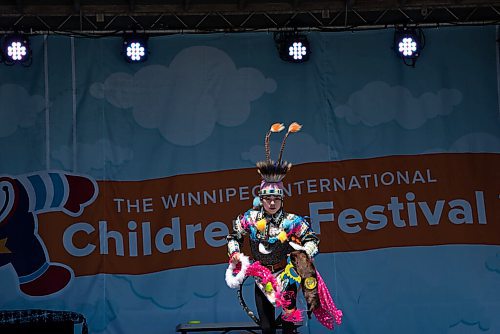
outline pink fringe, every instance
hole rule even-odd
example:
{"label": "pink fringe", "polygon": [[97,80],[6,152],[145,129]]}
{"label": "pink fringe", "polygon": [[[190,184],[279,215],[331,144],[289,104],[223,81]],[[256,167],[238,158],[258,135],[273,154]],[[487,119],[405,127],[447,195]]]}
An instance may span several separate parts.
{"label": "pink fringe", "polygon": [[335,323],[340,326],[343,314],[341,310],[337,309],[327,287],[318,271],[316,271],[318,284],[318,290],[321,306],[312,312],[320,323],[327,328],[331,330],[333,329]]}
{"label": "pink fringe", "polygon": [[243,229],[248,230],[250,223],[245,217],[244,215],[240,221],[241,225],[242,225]]}
{"label": "pink fringe", "polygon": [[241,270],[242,269],[242,265],[241,262],[238,262],[236,265],[234,270],[233,271],[233,275],[237,275]]}
{"label": "pink fringe", "polygon": [[287,237],[290,237],[292,235],[296,235],[298,231],[299,232],[302,227],[302,226],[298,224],[292,228],[287,234]]}
{"label": "pink fringe", "polygon": [[[321,306],[315,309],[313,313],[319,322],[324,326],[330,330],[334,329],[334,324],[340,325],[341,323],[343,314],[341,310],[336,307],[327,287],[318,271],[316,271],[318,284],[318,292],[321,304]],[[270,282],[275,293],[276,302],[276,306],[283,309],[289,306],[291,302],[285,298],[285,296],[279,289],[276,279],[269,269],[263,266],[258,261],[251,264],[247,269],[246,276],[252,276],[260,279],[261,283],[265,285]],[[296,309],[290,313],[283,312],[282,317],[283,321],[295,322],[299,322],[303,320],[302,313],[300,309]]]}
{"label": "pink fringe", "polygon": [[295,322],[301,322],[303,319],[301,311],[299,309],[295,309],[294,311],[288,313],[284,312],[281,317],[284,321],[297,323]]}
{"label": "pink fringe", "polygon": [[246,276],[253,276],[259,278],[262,284],[265,285],[270,282],[272,286],[275,293],[276,303],[278,307],[284,308],[290,305],[290,301],[286,300],[280,290],[277,283],[276,279],[269,269],[261,265],[258,260],[250,265],[247,269]]}

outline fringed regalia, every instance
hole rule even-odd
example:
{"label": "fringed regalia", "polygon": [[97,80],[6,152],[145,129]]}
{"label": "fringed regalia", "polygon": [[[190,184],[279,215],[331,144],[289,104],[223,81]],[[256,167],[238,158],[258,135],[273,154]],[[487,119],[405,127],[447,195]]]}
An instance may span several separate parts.
{"label": "fringed regalia", "polygon": [[[310,224],[305,218],[295,214],[286,212],[283,208],[283,179],[291,168],[292,164],[281,160],[288,134],[301,130],[299,123],[291,123],[283,140],[277,162],[271,160],[269,140],[272,133],[282,131],[285,127],[280,122],[272,125],[265,138],[266,160],[257,163],[258,172],[262,178],[259,193],[259,198],[254,201],[254,207],[237,217],[233,223],[233,231],[227,238],[230,263],[226,273],[226,283],[233,288],[240,288],[239,295],[240,301],[250,317],[263,328],[263,333],[274,333],[277,321],[283,322],[283,333],[295,333],[294,323],[302,321],[302,311],[296,308],[296,297],[299,290],[303,292],[307,305],[307,313],[309,317],[313,314],[326,328],[333,329],[334,323],[341,324],[342,311],[336,308],[325,284],[314,265],[313,258],[318,252],[319,239],[312,230]],[[254,277],[256,283],[255,296],[259,319],[249,310],[241,296],[241,285],[248,276]],[[270,213],[263,208],[262,200],[280,201],[280,206],[276,212]],[[245,235],[250,240],[251,260],[240,252]],[[281,320],[274,321],[274,307],[279,307],[283,309]]]}

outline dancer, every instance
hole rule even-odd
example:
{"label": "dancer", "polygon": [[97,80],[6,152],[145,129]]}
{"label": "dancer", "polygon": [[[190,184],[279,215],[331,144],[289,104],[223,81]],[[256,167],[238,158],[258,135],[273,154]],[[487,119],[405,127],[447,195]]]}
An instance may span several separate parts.
{"label": "dancer", "polygon": [[[282,159],[285,143],[289,134],[299,131],[302,127],[297,123],[291,123],[283,140],[277,162],[270,159],[270,134],[282,131],[285,127],[280,122],[272,125],[265,138],[266,160],[257,163],[258,171],[262,179],[259,194],[260,201],[254,202],[253,208],[238,216],[233,224],[233,232],[227,236],[230,267],[226,273],[226,280],[231,287],[238,287],[249,266],[249,259],[239,251],[245,236],[249,236],[251,255],[254,262],[251,267],[253,276],[257,276],[255,290],[255,300],[262,332],[266,334],[274,334],[279,323],[275,318],[275,306],[280,306],[284,310],[281,318],[283,333],[297,333],[294,323],[302,319],[301,313],[296,306],[297,293],[301,287],[308,306],[308,315],[322,308],[318,291],[318,276],[312,260],[318,251],[319,238],[312,230],[308,221],[301,216],[284,211],[284,201],[283,180],[292,165]],[[231,274],[240,272],[238,279]],[[340,314],[334,319],[340,321]]]}

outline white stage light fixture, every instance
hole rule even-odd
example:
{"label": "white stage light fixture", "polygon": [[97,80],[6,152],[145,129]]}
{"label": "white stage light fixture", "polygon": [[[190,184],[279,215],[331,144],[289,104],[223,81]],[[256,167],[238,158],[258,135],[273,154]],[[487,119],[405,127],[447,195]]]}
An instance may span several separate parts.
{"label": "white stage light fixture", "polygon": [[418,59],[425,44],[425,40],[424,35],[421,29],[416,29],[400,28],[395,31],[394,38],[394,42],[393,47],[396,53],[403,61],[406,65],[410,66],[415,67],[416,60]]}
{"label": "white stage light fixture", "polygon": [[126,61],[130,63],[135,63],[144,62],[147,60],[149,52],[147,43],[148,41],[147,37],[134,35],[124,37],[123,42],[123,47],[122,52],[124,56]]}
{"label": "white stage light fixture", "polygon": [[296,63],[300,63],[308,61],[311,53],[310,46],[309,42],[306,36],[299,34],[295,32],[281,32],[274,35],[275,41],[281,59],[288,62]]}
{"label": "white stage light fixture", "polygon": [[24,35],[20,34],[11,34],[5,36],[2,45],[2,53],[3,61],[8,65],[12,65],[17,63],[30,66],[31,62],[31,50],[28,37]]}

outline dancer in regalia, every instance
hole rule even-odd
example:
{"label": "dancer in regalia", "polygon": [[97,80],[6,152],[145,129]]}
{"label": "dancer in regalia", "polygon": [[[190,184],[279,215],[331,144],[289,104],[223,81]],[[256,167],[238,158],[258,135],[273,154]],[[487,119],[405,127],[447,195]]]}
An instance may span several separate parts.
{"label": "dancer in regalia", "polygon": [[[277,325],[282,322],[283,333],[298,333],[295,324],[303,319],[301,311],[297,309],[296,300],[298,291],[302,290],[308,307],[307,312],[309,316],[314,312],[317,318],[328,327],[333,327],[333,321],[340,323],[341,311],[336,309],[326,288],[315,268],[312,259],[318,252],[319,239],[312,230],[309,222],[304,217],[285,211],[284,204],[283,180],[292,165],[282,159],[286,140],[289,134],[299,131],[302,127],[297,123],[291,123],[283,140],[277,161],[271,160],[269,139],[272,133],[280,132],[285,128],[283,124],[277,123],[272,125],[265,138],[266,160],[257,163],[258,172],[262,178],[258,198],[251,209],[238,216],[233,223],[233,232],[227,236],[229,260],[229,267],[226,273],[226,280],[229,286],[234,288],[238,287],[246,276],[256,277],[255,292],[255,301],[259,317],[258,322],[264,334],[275,333]],[[240,251],[245,236],[248,236],[253,263]],[[281,307],[283,311],[280,319],[275,319],[275,307]],[[330,304],[334,306],[322,305],[320,289],[326,300],[323,304]]]}

